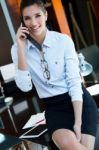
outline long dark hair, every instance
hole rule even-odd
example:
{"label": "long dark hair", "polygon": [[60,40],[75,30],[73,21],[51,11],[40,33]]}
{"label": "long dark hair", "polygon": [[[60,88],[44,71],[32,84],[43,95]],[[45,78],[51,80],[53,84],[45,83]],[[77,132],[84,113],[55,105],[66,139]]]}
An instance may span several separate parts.
{"label": "long dark hair", "polygon": [[46,10],[44,6],[44,4],[42,0],[21,0],[20,7],[20,13],[22,17],[22,12],[24,8],[32,5],[37,4],[40,8],[41,6],[42,11],[45,12],[46,12]]}

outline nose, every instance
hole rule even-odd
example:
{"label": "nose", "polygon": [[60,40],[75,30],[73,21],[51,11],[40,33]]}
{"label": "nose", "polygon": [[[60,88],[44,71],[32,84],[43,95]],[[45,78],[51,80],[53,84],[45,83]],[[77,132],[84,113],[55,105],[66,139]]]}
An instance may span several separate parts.
{"label": "nose", "polygon": [[31,23],[32,26],[36,26],[37,24],[37,22],[35,18],[32,18]]}

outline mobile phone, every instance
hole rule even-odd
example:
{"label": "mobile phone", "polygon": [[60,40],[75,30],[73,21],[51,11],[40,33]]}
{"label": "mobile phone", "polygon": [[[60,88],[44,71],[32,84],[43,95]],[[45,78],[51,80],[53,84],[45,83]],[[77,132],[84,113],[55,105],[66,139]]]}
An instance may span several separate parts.
{"label": "mobile phone", "polygon": [[[32,42],[34,46],[35,45],[41,52],[41,45],[34,39],[30,37],[31,36],[25,33],[27,37],[27,39],[31,41],[31,44]],[[24,22],[22,17],[21,20],[22,24],[25,28],[26,27]]]}
{"label": "mobile phone", "polygon": [[[23,17],[21,17],[21,22],[23,27],[26,27],[24,21],[23,22]],[[25,34],[28,40],[30,37],[30,36],[26,33]]]}

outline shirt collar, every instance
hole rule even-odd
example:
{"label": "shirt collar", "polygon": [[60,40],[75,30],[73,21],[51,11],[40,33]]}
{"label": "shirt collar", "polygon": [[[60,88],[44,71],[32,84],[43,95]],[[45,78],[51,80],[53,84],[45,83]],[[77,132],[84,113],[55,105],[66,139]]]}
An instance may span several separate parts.
{"label": "shirt collar", "polygon": [[27,47],[28,51],[31,47],[34,48],[35,48],[35,44],[34,46],[28,39],[27,42]]}
{"label": "shirt collar", "polygon": [[[51,41],[50,32],[47,28],[46,35],[44,41],[42,45],[49,47],[51,47]],[[35,44],[34,46],[28,39],[27,41],[27,45],[28,51],[31,47],[34,48],[35,48]]]}
{"label": "shirt collar", "polygon": [[43,44],[44,46],[51,47],[51,38],[50,31],[47,29],[45,38]]}

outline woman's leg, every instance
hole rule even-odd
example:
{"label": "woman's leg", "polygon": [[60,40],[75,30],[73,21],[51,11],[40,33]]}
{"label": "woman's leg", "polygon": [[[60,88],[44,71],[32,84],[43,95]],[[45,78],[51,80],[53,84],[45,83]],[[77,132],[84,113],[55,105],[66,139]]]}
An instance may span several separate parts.
{"label": "woman's leg", "polygon": [[95,137],[90,135],[84,134],[82,134],[81,140],[81,144],[85,146],[85,148],[86,146],[88,150],[94,150],[95,141]]}
{"label": "woman's leg", "polygon": [[71,131],[67,129],[59,129],[53,132],[55,133],[52,134],[52,138],[57,147],[61,150],[91,150],[87,148],[86,145],[83,144],[78,142],[76,137],[74,133],[74,132]]}

